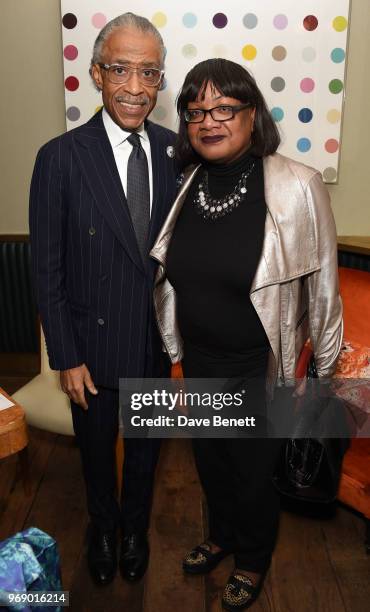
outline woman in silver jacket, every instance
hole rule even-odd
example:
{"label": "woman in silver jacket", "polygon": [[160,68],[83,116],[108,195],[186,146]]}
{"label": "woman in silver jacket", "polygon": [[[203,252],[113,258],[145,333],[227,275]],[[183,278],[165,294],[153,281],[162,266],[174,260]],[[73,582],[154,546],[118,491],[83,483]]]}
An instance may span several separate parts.
{"label": "woman in silver jacket", "polygon": [[[178,98],[180,125],[177,153],[184,169],[182,186],[150,255],[160,263],[155,285],[155,304],[160,334],[172,363],[183,361],[184,377],[262,377],[271,395],[275,386],[294,384],[297,361],[304,344],[310,337],[319,377],[330,377],[334,370],[342,339],[342,307],[338,289],[336,232],[327,190],[318,171],[278,154],[279,135],[260,91],[251,75],[241,66],[227,60],[217,59],[199,63],[188,74]],[[278,526],[279,504],[271,479],[278,450],[277,440],[259,439],[194,439],[193,445],[198,472],[208,503],[210,532],[207,540],[194,548],[184,559],[183,568],[189,575],[210,572],[227,554],[234,554],[235,568],[226,585],[222,600],[225,610],[247,609],[257,597],[270,563]]]}

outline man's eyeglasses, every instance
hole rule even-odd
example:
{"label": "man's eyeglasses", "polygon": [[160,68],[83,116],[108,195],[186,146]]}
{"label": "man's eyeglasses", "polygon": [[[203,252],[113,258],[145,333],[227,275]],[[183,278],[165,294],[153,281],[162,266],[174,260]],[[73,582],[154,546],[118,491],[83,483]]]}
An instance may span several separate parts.
{"label": "man's eyeglasses", "polygon": [[123,84],[129,81],[133,72],[136,72],[139,80],[141,84],[154,87],[159,85],[164,74],[164,71],[157,68],[146,67],[136,68],[127,65],[115,64],[110,65],[106,64],[101,63],[97,64],[106,71],[108,79],[111,83],[118,84]]}
{"label": "man's eyeglasses", "polygon": [[184,118],[187,123],[198,123],[203,122],[207,113],[209,113],[214,121],[227,121],[233,118],[236,113],[248,107],[253,105],[250,103],[247,103],[233,106],[231,105],[222,105],[209,109],[188,109],[184,111]]}

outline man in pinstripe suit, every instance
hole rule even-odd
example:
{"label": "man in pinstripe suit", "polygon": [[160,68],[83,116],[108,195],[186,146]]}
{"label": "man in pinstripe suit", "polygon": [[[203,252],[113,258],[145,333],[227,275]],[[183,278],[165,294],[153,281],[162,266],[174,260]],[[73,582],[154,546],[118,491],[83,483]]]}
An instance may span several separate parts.
{"label": "man in pinstripe suit", "polygon": [[173,156],[174,133],[146,120],[155,104],[163,78],[164,46],[160,34],[148,20],[128,12],[108,23],[100,33],[95,43],[90,73],[97,88],[102,91],[104,108],[85,124],[54,139],[42,147],[37,158],[32,181],[30,203],[30,230],[33,264],[39,306],[51,367],[60,371],[61,386],[71,399],[74,428],[81,453],[91,523],[88,558],[91,575],[98,584],[108,584],[116,573],[116,528],[121,524],[123,531],[120,564],[121,573],[128,580],[138,579],[145,573],[149,552],[146,534],[149,520],[154,473],[159,451],[158,440],[126,439],[123,473],[123,499],[120,507],[115,496],[115,446],[118,424],[118,378],[167,375],[152,309],[152,287],[156,265],[147,256],[175,196],[176,172]]}

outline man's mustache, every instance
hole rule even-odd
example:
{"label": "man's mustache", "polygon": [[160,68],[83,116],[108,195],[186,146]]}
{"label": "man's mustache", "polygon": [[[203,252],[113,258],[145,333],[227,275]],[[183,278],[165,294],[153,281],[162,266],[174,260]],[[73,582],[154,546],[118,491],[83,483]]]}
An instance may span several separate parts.
{"label": "man's mustache", "polygon": [[118,96],[115,98],[117,102],[130,104],[145,105],[149,103],[149,99],[144,97],[145,98],[129,98],[122,96]]}

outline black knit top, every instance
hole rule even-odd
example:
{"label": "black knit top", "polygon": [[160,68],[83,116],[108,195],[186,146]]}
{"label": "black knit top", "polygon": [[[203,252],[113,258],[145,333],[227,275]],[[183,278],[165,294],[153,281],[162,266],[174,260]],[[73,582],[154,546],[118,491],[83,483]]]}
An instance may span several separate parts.
{"label": "black knit top", "polygon": [[[230,164],[205,163],[199,170],[193,181],[177,220],[167,256],[166,267],[169,280],[176,290],[179,329],[184,341],[186,376],[218,377],[243,375],[260,376],[266,372],[269,343],[263,327],[250,299],[249,293],[262,250],[266,212],[262,160],[247,152]],[[198,191],[198,185],[204,178],[204,171],[208,172],[208,184],[211,197],[222,198],[232,192],[240,177],[253,163],[254,167],[246,182],[247,192],[238,207],[224,216],[216,219],[204,219],[197,211],[194,199]]]}

